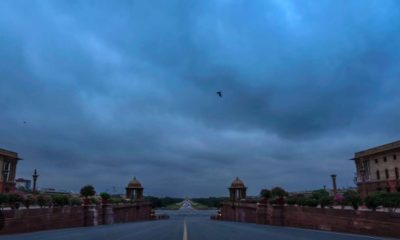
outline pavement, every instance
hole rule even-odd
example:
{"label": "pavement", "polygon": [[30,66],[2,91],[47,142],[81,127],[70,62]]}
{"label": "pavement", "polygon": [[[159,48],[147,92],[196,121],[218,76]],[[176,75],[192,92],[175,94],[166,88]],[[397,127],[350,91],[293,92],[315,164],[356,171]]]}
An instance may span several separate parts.
{"label": "pavement", "polygon": [[295,228],[281,227],[245,223],[229,222],[210,220],[210,216],[216,213],[215,211],[197,210],[187,209],[171,211],[158,211],[157,213],[170,215],[170,219],[165,220],[127,223],[92,227],[63,229],[11,235],[4,235],[0,236],[0,240],[105,240],[132,240],[136,239],[143,240],[244,240],[259,240],[263,239],[286,240],[292,239],[299,240],[313,239],[318,240],[364,240],[385,239],[375,237],[320,231]]}

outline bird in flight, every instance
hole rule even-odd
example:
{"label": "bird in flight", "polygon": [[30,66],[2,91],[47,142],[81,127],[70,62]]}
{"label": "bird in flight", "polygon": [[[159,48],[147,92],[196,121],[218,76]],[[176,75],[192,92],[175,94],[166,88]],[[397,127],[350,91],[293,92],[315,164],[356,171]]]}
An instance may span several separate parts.
{"label": "bird in flight", "polygon": [[216,92],[219,97],[222,97],[222,93],[223,92],[220,91]]}

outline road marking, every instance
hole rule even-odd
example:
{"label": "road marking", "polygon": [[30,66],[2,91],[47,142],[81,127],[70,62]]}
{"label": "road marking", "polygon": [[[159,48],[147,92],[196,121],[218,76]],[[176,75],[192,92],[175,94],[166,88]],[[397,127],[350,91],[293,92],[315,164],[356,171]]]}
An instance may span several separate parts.
{"label": "road marking", "polygon": [[187,228],[186,221],[184,218],[183,228],[184,226],[183,233],[183,240],[188,240]]}

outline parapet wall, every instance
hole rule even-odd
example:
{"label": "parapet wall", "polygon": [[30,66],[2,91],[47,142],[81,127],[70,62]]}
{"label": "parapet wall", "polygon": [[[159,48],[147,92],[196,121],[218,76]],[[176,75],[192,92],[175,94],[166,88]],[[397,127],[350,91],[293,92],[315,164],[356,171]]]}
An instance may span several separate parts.
{"label": "parapet wall", "polygon": [[230,202],[225,202],[222,207],[220,220],[254,223],[281,226],[297,227],[321,230],[380,236],[400,238],[400,215],[387,212],[360,211],[336,209],[288,206],[272,205],[243,202],[234,203]]}
{"label": "parapet wall", "polygon": [[79,227],[92,226],[107,224],[151,220],[151,204],[146,202],[138,203],[126,205],[113,205],[87,206],[43,208],[11,210],[0,210],[0,234],[4,234],[19,233],[53,229]]}

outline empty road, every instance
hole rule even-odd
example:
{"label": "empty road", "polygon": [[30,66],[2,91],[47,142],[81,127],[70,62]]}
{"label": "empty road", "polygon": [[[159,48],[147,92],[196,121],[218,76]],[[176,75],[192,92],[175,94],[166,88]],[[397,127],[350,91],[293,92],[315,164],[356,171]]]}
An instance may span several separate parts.
{"label": "empty road", "polygon": [[210,220],[210,215],[216,212],[207,211],[185,210],[180,210],[176,211],[163,211],[171,216],[170,220],[165,220],[145,222],[140,222],[120,224],[83,228],[76,228],[55,230],[13,235],[6,235],[0,236],[0,240],[104,240],[132,240],[136,239],[145,240],[251,240],[265,239],[282,240],[307,240],[311,239],[330,240],[363,240],[384,239],[382,238],[327,232],[311,230],[271,226],[242,223],[215,221]]}

